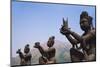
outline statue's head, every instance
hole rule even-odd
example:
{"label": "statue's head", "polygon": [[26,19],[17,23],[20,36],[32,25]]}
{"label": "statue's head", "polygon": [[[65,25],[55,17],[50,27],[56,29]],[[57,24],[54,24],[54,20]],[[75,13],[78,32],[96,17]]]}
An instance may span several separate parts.
{"label": "statue's head", "polygon": [[47,44],[48,47],[52,47],[54,44],[54,42],[55,36],[50,36],[52,37],[49,37]]}
{"label": "statue's head", "polygon": [[26,44],[24,49],[24,53],[28,53],[30,51],[29,44]]}
{"label": "statue's head", "polygon": [[27,44],[26,43],[25,48],[29,48],[29,44]]}
{"label": "statue's head", "polygon": [[92,17],[88,15],[89,14],[85,11],[83,11],[80,16],[80,26],[83,31],[88,31],[86,30],[91,29],[92,21]]}
{"label": "statue's head", "polygon": [[35,42],[35,45],[33,47],[35,48],[39,48],[40,46],[40,42]]}

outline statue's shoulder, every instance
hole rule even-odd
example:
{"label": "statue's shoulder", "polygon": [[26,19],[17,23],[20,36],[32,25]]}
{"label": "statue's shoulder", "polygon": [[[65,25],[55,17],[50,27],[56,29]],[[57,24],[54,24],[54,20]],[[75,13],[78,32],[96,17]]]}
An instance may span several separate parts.
{"label": "statue's shoulder", "polygon": [[82,36],[83,37],[86,35],[88,35],[92,36],[90,35],[95,36],[96,35],[96,31],[95,28],[91,30],[87,33],[83,33]]}

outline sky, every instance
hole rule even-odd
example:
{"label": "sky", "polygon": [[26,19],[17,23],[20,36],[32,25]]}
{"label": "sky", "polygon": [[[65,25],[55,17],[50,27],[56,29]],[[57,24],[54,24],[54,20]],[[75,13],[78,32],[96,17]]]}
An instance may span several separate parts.
{"label": "sky", "polygon": [[23,49],[26,44],[30,44],[31,48],[33,46],[35,42],[39,42],[42,43],[47,42],[48,38],[51,36],[55,36],[55,39],[63,42],[67,42],[67,41],[66,37],[61,34],[59,28],[60,30],[62,23],[63,25],[62,18],[68,18],[68,23],[70,28],[75,32],[76,32],[81,35],[83,32],[80,28],[79,22],[80,18],[80,15],[82,11],[87,11],[89,15],[93,17],[93,24],[95,27],[95,7],[93,6],[87,6],[66,4],[56,4],[44,3],[28,2],[19,2],[13,1],[12,4],[12,56],[15,57],[16,55],[16,50],[20,49],[19,48]]}

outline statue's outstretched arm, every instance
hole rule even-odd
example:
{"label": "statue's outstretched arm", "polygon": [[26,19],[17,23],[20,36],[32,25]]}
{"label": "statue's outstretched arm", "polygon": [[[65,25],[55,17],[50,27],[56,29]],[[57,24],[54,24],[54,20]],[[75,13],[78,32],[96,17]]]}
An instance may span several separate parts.
{"label": "statue's outstretched arm", "polygon": [[66,35],[67,39],[69,40],[72,45],[78,44],[79,42],[79,41],[75,39],[70,35]]}
{"label": "statue's outstretched arm", "polygon": [[[80,35],[72,31],[71,31],[71,29],[69,28],[69,26],[68,26],[68,17],[67,20],[64,20],[64,18],[63,18],[63,25],[61,25],[60,33],[64,35],[68,38],[69,41],[71,41],[71,43],[72,43],[77,40],[79,42],[82,41],[82,39]],[[76,40],[73,40],[73,38],[76,39]],[[70,34],[71,36],[68,36]],[[73,36],[73,38],[71,36]]]}
{"label": "statue's outstretched arm", "polygon": [[48,52],[44,50],[42,46],[40,46],[40,42],[36,42],[35,44],[36,45],[32,47],[38,48],[38,49],[42,56],[45,56],[47,53]]}
{"label": "statue's outstretched arm", "polygon": [[70,31],[70,33],[78,42],[82,42],[82,37],[78,34],[72,31]]}
{"label": "statue's outstretched arm", "polygon": [[45,50],[41,47],[39,47],[39,50],[42,56],[46,56],[47,55],[47,51]]}
{"label": "statue's outstretched arm", "polygon": [[83,39],[87,41],[96,36],[96,34],[95,29],[93,30],[91,30],[88,34],[84,36],[80,36],[80,35],[74,32],[70,31],[70,34],[76,39],[80,42],[84,41],[83,40]]}

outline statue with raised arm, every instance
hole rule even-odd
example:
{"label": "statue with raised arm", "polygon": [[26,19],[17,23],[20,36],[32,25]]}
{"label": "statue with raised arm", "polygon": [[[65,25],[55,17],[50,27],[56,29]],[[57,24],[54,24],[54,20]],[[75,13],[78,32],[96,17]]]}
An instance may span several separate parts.
{"label": "statue with raised arm", "polygon": [[48,57],[46,52],[40,44],[40,42],[35,42],[35,46],[33,46],[33,47],[38,49],[42,56],[40,57],[39,58],[39,64],[47,64],[48,59],[46,58]]}
{"label": "statue with raised arm", "polygon": [[26,65],[31,65],[31,60],[32,56],[30,52],[30,49],[29,44],[26,44],[24,50],[24,59],[26,63]]}
{"label": "statue with raised arm", "polygon": [[55,56],[56,51],[54,47],[53,48],[54,42],[54,38],[56,37],[53,36],[51,37],[50,37],[47,43],[47,46],[50,47],[46,50],[43,49],[41,45],[40,47],[40,42],[36,42],[34,47],[38,49],[40,52],[42,56],[39,58],[39,64],[49,64],[56,63]]}
{"label": "statue with raised arm", "polygon": [[49,62],[48,60],[49,65],[51,63],[56,63],[55,54],[56,54],[56,50],[53,46],[55,42],[55,38],[56,37],[53,36],[49,37],[49,38],[47,42],[48,50],[47,49],[48,54],[48,58]]}
{"label": "statue with raised arm", "polygon": [[[94,26],[93,28],[92,19],[94,19],[90,16],[88,14],[86,11],[83,11],[80,16],[80,21],[79,25],[80,23],[80,28],[83,29],[81,30],[85,32],[81,35],[78,34],[74,32],[69,28],[68,29],[68,25],[66,27],[65,24],[63,25],[62,26],[60,30],[60,33],[66,36],[66,37],[70,42],[72,44],[72,48],[70,50],[71,61],[73,62],[84,61],[92,61],[96,60],[96,53],[95,55],[96,51],[96,33],[95,35],[96,32]],[[66,23],[68,24],[68,21],[66,21],[63,19],[63,23],[67,22]],[[77,50],[80,48],[80,50],[81,48],[83,52]],[[80,44],[79,48],[77,45],[77,44]],[[75,47],[76,44],[76,49]]]}
{"label": "statue with raised arm", "polygon": [[20,65],[31,65],[31,60],[32,56],[30,52],[30,49],[29,44],[26,44],[24,49],[24,53],[20,51],[22,50],[20,49],[19,48],[16,52],[18,55],[19,53],[20,61]]}
{"label": "statue with raised arm", "polygon": [[19,54],[20,61],[20,65],[25,65],[26,61],[25,63],[24,55],[21,51],[21,49],[19,49],[15,52],[18,54]]}

